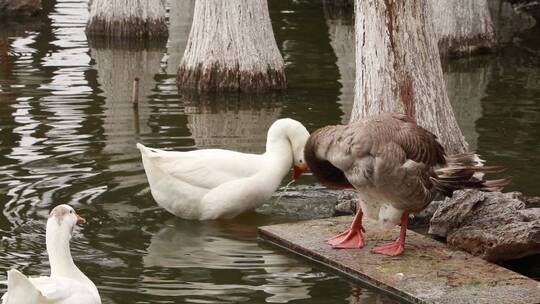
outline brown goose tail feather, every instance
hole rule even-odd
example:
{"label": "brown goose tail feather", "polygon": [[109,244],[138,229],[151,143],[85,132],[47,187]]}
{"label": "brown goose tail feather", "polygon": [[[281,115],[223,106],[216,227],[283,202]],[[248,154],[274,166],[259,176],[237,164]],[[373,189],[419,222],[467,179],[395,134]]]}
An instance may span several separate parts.
{"label": "brown goose tail feather", "polygon": [[484,175],[488,173],[498,173],[506,169],[502,166],[483,166],[484,161],[479,158],[477,154],[470,152],[452,155],[446,157],[447,163],[444,167],[435,170],[435,176],[430,178],[435,188],[441,194],[450,198],[455,190],[470,189],[476,189],[489,192],[500,191],[512,181],[510,176],[499,179],[491,180],[485,180]]}

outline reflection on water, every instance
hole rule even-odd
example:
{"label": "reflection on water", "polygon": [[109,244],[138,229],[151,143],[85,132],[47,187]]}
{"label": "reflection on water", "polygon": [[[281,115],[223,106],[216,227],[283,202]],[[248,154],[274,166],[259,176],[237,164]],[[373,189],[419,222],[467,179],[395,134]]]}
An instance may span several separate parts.
{"label": "reflection on water", "polygon": [[195,145],[199,148],[223,148],[246,152],[264,152],[267,130],[276,119],[280,118],[281,108],[280,96],[266,96],[250,95],[241,97],[233,94],[221,96],[196,96],[186,97],[185,112],[188,116],[188,127],[195,141]]}
{"label": "reflection on water", "polygon": [[169,40],[167,44],[167,66],[166,73],[174,76],[181,61],[188,38],[191,27],[193,12],[194,10],[195,0],[184,0],[180,1],[169,1],[169,16]]}
{"label": "reflection on water", "polygon": [[356,65],[355,61],[356,57],[355,51],[355,46],[354,9],[352,5],[352,1],[329,1],[323,0],[324,14],[328,28],[329,33],[330,43],[337,58],[335,63],[339,70],[339,76],[338,80],[341,85],[340,93],[338,102],[341,104],[341,109],[343,113],[341,123],[345,124],[349,122],[354,100],[354,88]]}
{"label": "reflection on water", "polygon": [[485,97],[487,85],[491,79],[492,67],[492,62],[489,57],[481,57],[472,59],[461,59],[452,61],[448,66],[444,74],[445,81],[449,97],[459,125],[469,145],[469,149],[474,151],[477,150],[478,140],[478,133],[476,129],[476,122],[482,115],[481,101]]}
{"label": "reflection on water", "polygon": [[[338,105],[332,101],[338,94],[336,79],[326,78],[322,87],[304,82],[300,76],[292,77],[293,94],[269,96],[201,96],[179,95],[173,78],[187,38],[192,1],[175,2],[169,11],[174,28],[168,44],[144,45],[85,39],[84,28],[87,16],[86,1],[64,0],[47,7],[48,17],[37,29],[28,28],[0,31],[0,59],[3,63],[0,78],[0,200],[4,209],[0,218],[1,249],[0,262],[0,279],[4,279],[5,271],[14,266],[31,275],[46,274],[48,270],[44,240],[44,224],[48,211],[56,204],[69,203],[88,219],[88,224],[77,231],[72,242],[72,252],[78,264],[98,286],[105,303],[176,303],[180,302],[243,303],[348,303],[351,286],[343,280],[257,240],[257,227],[261,225],[330,215],[336,197],[305,186],[294,186],[285,192],[276,194],[272,202],[233,221],[202,223],[177,219],[157,207],[151,197],[135,143],[141,141],[152,146],[181,150],[209,147],[221,147],[245,151],[260,152],[264,150],[267,128],[275,119],[285,116],[307,120],[307,125],[317,126],[333,121],[341,115]],[[328,77],[327,72],[337,73],[331,59],[319,70],[317,48],[306,58],[301,39],[287,37],[281,42],[289,47],[289,61],[310,65],[315,72],[312,79]],[[131,106],[131,83],[136,76],[140,79],[140,103],[137,112]],[[304,8],[292,2],[272,11],[274,15]],[[306,16],[311,23],[324,28],[324,18],[319,20]],[[324,119],[311,120],[304,116],[308,107],[307,114],[324,115]],[[315,47],[319,38],[327,40],[325,31],[309,42]],[[309,3],[308,10],[316,9],[322,18],[322,8]],[[330,54],[331,48],[327,44],[318,47]],[[293,25],[283,25],[284,31],[295,31]],[[314,107],[312,102],[321,102],[322,108]],[[380,297],[371,291],[365,290],[373,298]],[[317,88],[315,96],[308,88]]]}
{"label": "reflection on water", "polygon": [[[178,219],[158,208],[151,197],[135,143],[139,141],[155,147],[178,150],[218,147],[255,152],[264,151],[266,129],[278,117],[292,117],[305,123],[309,130],[345,121],[352,101],[353,49],[351,24],[333,15],[319,1],[270,1],[270,11],[277,40],[287,64],[289,87],[286,93],[268,96],[197,96],[177,93],[174,75],[188,35],[193,1],[175,1],[169,12],[174,29],[167,43],[148,45],[87,41],[84,31],[88,11],[86,0],[60,0],[46,3],[47,17],[32,24],[9,24],[0,29],[0,234],[0,280],[5,279],[5,271],[15,265],[26,273],[38,275],[47,273],[44,238],[45,219],[52,206],[68,202],[88,219],[88,224],[76,232],[72,245],[73,255],[82,269],[96,282],[105,303],[266,303],[394,303],[389,298],[351,284],[304,261],[257,240],[257,226],[331,215],[337,194],[314,185],[309,176],[275,194],[271,202],[233,221],[197,222]],[[515,42],[496,56],[455,62],[448,66],[446,78],[452,102],[467,138],[488,161],[505,165],[515,181],[512,187],[532,195],[540,195],[534,183],[538,180],[540,125],[539,57],[540,43],[535,29],[510,39]],[[140,78],[140,104],[137,112],[131,106],[131,83],[136,76]]]}
{"label": "reflection on water", "polygon": [[[243,294],[262,291],[269,295],[265,302],[278,303],[284,303],[297,299],[310,299],[309,290],[317,279],[327,277],[324,273],[316,272],[310,267],[300,264],[294,260],[272,250],[261,248],[255,240],[256,236],[250,225],[244,225],[240,223],[204,223],[194,228],[192,222],[169,220],[167,226],[152,236],[146,255],[143,259],[145,267],[149,269],[156,267],[169,269],[174,268],[185,270],[176,277],[177,283],[192,286],[187,291],[182,288],[178,288],[174,291],[169,290],[170,286],[164,288],[149,282],[145,287],[152,294],[160,295],[163,288],[167,294],[202,296],[215,300],[221,300],[223,296],[235,297],[238,302]],[[243,284],[217,283],[209,283],[221,281],[221,276],[227,269],[229,273],[243,270],[247,272],[242,279]],[[248,296],[244,301],[250,301]]]}
{"label": "reflection on water", "polygon": [[[151,96],[156,85],[155,76],[161,69],[160,63],[164,50],[164,43],[146,46],[137,43],[119,42],[108,42],[91,39],[90,44],[90,54],[97,72],[97,84],[99,88],[103,111],[103,121],[102,125],[104,138],[104,145],[102,153],[109,156],[108,167],[109,172],[131,172],[138,169],[133,166],[132,161],[139,157],[139,151],[133,148],[139,140],[138,135],[150,133],[150,127],[147,123],[151,111],[146,107],[134,109],[132,103],[132,86],[134,79],[139,78],[139,96],[140,102],[146,102],[149,96]],[[124,176],[121,181],[124,187],[142,182],[139,178],[128,178]]]}

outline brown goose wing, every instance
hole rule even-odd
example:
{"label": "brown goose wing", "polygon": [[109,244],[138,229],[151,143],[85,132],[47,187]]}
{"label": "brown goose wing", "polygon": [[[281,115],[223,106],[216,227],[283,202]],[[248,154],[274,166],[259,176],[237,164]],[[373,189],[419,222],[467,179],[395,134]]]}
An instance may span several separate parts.
{"label": "brown goose wing", "polygon": [[[437,138],[434,134],[419,126],[407,115],[396,113],[382,114],[379,119],[373,119],[374,129],[382,129],[386,130],[386,134],[381,134],[381,138],[384,138],[397,144],[404,150],[406,159],[432,166],[441,165],[446,163],[444,148],[437,140]],[[385,131],[375,131],[375,133],[380,133]],[[387,126],[382,128],[380,125]]]}
{"label": "brown goose wing", "polygon": [[433,134],[417,125],[408,117],[402,114],[390,113],[371,119],[368,124],[370,131],[378,140],[371,153],[375,156],[374,176],[375,188],[384,195],[395,208],[402,210],[417,211],[422,209],[434,198],[434,190],[430,177],[433,173],[433,166],[442,165],[446,162],[444,150]]}
{"label": "brown goose wing", "polygon": [[361,189],[370,188],[378,192],[397,208],[404,210],[413,210],[422,209],[432,198],[432,185],[429,177],[433,166],[445,163],[444,151],[433,134],[415,124],[411,119],[404,115],[393,113],[387,113],[360,121],[344,126],[330,126],[314,131],[305,147],[305,159],[313,174],[322,184],[336,188],[352,188]]}

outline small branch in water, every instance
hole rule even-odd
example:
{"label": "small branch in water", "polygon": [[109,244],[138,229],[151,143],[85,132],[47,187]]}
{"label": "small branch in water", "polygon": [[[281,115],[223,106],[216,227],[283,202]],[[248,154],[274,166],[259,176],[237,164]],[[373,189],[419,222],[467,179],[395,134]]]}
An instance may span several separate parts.
{"label": "small branch in water", "polygon": [[139,78],[137,77],[134,78],[132,89],[132,104],[134,108],[136,108],[138,107],[139,91]]}
{"label": "small branch in water", "polygon": [[279,195],[277,199],[277,201],[280,201],[281,199],[285,194],[288,189],[288,188],[291,184],[295,182],[295,180],[293,179],[284,186],[279,189]]}

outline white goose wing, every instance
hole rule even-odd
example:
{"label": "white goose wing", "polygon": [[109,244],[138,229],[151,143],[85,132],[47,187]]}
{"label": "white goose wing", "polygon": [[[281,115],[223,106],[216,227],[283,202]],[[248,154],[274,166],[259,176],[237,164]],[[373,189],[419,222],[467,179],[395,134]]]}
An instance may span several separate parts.
{"label": "white goose wing", "polygon": [[214,149],[197,150],[185,152],[166,151],[152,148],[148,148],[138,143],[137,145],[141,152],[145,166],[149,165],[153,166],[171,177],[194,186],[209,189],[214,188],[222,184],[233,180],[250,176],[258,172],[261,167],[261,155],[249,154],[226,150]]}
{"label": "white goose wing", "polygon": [[96,303],[93,296],[86,286],[79,282],[68,278],[59,278],[41,277],[29,278],[16,270],[10,270],[8,273],[8,292],[2,298],[2,304],[52,304],[56,303],[69,304],[92,304]]}
{"label": "white goose wing", "polygon": [[86,286],[80,282],[75,280],[63,277],[52,278],[50,277],[37,277],[35,278],[29,278],[30,282],[39,290],[48,303],[76,304],[89,304],[96,303],[92,294]]}

